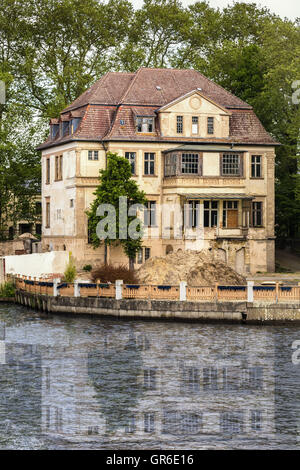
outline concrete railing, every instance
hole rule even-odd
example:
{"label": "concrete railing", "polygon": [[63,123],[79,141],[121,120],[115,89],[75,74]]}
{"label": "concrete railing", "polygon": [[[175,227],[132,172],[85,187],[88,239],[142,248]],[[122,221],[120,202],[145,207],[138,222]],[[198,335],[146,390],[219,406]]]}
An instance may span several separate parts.
{"label": "concrete railing", "polygon": [[93,283],[77,281],[73,283],[69,283],[65,282],[60,279],[47,280],[21,276],[14,277],[17,289],[37,294],[66,297],[99,297],[121,299],[141,299],[183,301],[222,302],[244,301],[248,302],[263,301],[274,303],[283,302],[300,302],[300,286],[281,286],[278,282],[274,285],[263,286],[263,285],[255,286],[253,281],[248,281],[247,286],[224,286],[216,284],[212,287],[205,286],[193,287],[188,287],[186,282],[181,282],[179,286],[161,285],[138,285],[124,284],[122,280],[118,280],[115,284],[97,282]]}

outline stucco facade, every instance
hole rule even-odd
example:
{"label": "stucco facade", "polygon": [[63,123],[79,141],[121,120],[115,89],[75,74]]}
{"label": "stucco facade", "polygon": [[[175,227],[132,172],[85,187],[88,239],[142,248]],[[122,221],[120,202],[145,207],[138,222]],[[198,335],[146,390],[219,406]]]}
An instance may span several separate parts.
{"label": "stucco facade", "polygon": [[[162,91],[168,89],[165,74],[175,73],[171,70],[141,69],[136,74],[109,74],[94,85],[89,99],[84,95],[63,111],[59,120],[52,120],[51,129],[58,129],[41,147],[42,155],[43,250],[71,250],[80,267],[86,264],[96,265],[103,262],[104,248],[94,250],[88,240],[86,211],[93,200],[100,170],[106,167],[107,152],[115,152],[132,160],[133,177],[145,192],[148,200],[153,203],[154,219],[149,223],[148,236],[143,242],[144,250],[136,260],[136,267],[149,256],[160,256],[172,251],[190,249],[212,249],[237,271],[245,273],[274,271],[274,175],[276,142],[269,136],[257,119],[251,107],[194,71],[177,71],[176,78],[180,83],[180,72],[192,72],[197,75],[181,76],[185,87],[173,88],[171,96],[151,97],[151,90]],[[112,104],[100,94],[110,84],[115,86],[116,75],[122,81],[133,75],[120,96],[110,97]],[[109,260],[114,263],[128,263],[127,259],[119,246],[109,249]],[[175,223],[178,210],[185,207],[181,221]],[[139,79],[145,85],[144,96],[136,96],[141,86]],[[67,132],[61,131],[63,122],[69,122]],[[150,74],[152,82],[148,84],[146,79]],[[170,209],[161,212],[162,206]]]}

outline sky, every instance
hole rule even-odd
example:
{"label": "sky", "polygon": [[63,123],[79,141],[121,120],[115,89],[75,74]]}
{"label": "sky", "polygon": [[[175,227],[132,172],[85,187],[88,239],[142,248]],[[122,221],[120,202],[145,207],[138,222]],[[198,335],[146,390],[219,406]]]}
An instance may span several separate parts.
{"label": "sky", "polygon": [[[300,18],[300,0],[243,0],[238,3],[255,3],[260,6],[269,8],[273,12],[283,18],[286,17],[294,21],[297,17]],[[233,0],[208,0],[209,6],[222,8],[234,3]],[[143,0],[131,0],[131,3],[137,8],[141,7]],[[196,2],[196,0],[181,0],[181,2],[185,7]]]}

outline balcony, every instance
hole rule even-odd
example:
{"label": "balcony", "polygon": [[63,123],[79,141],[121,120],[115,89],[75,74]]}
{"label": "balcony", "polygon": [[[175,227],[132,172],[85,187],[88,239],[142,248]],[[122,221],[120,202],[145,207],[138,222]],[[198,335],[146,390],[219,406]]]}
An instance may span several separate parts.
{"label": "balcony", "polygon": [[243,240],[247,239],[249,229],[246,227],[230,228],[226,228],[216,227],[215,230],[215,235],[216,239],[239,239]]}
{"label": "balcony", "polygon": [[214,186],[228,188],[226,187],[235,188],[233,187],[242,188],[245,186],[245,179],[237,177],[233,178],[227,177],[214,177],[192,176],[172,176],[164,177],[163,184],[163,188],[173,188],[182,187],[186,188],[201,187],[210,187]]}

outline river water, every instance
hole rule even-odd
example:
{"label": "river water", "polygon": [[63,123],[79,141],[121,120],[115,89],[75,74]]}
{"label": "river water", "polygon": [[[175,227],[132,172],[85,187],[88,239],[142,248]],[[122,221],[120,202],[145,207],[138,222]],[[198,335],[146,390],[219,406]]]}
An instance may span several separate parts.
{"label": "river water", "polygon": [[212,325],[192,323],[125,321],[106,319],[47,315],[10,304],[0,304],[0,449],[250,449],[297,449],[300,442],[300,353],[300,327],[280,326]]}

